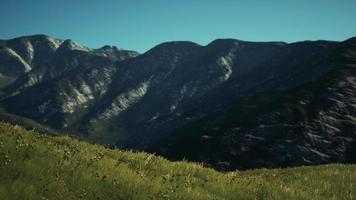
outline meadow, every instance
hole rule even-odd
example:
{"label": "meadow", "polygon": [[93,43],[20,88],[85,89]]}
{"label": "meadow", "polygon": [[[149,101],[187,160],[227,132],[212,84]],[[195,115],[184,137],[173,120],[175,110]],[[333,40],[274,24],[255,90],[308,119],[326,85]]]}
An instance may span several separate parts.
{"label": "meadow", "polygon": [[167,199],[192,199],[196,200],[223,199],[328,199],[356,199],[356,165],[350,164],[335,164],[278,169],[261,169],[242,171],[220,172],[204,167],[200,163],[178,162],[172,162],[160,157],[151,154],[110,149],[100,145],[92,144],[65,136],[53,136],[26,130],[19,126],[0,122],[0,199],[46,199],[107,199],[126,200]]}

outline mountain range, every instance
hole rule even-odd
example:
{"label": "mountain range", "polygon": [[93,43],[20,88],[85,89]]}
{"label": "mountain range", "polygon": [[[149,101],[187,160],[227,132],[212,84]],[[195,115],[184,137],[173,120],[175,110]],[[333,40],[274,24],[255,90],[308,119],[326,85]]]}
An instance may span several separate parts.
{"label": "mountain range", "polygon": [[355,162],[356,144],[356,37],[341,42],[329,41],[306,41],[293,43],[277,42],[250,42],[232,39],[218,39],[205,46],[186,41],[162,43],[142,54],[110,46],[104,46],[98,49],[87,48],[70,40],[62,40],[43,35],[34,35],[0,41],[0,119],[21,124],[29,128],[44,129],[55,134],[69,134],[92,142],[109,145],[116,148],[129,149],[151,152],[173,160],[185,159],[202,163],[220,170],[226,170],[268,167],[280,167],[339,162]]}

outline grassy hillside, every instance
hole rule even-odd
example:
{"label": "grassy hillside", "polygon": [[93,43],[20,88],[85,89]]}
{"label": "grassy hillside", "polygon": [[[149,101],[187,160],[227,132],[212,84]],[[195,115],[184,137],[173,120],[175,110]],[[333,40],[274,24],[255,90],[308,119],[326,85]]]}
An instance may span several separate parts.
{"label": "grassy hillside", "polygon": [[8,123],[21,125],[23,127],[27,129],[36,129],[37,132],[43,133],[47,133],[53,135],[60,133],[60,132],[56,130],[41,124],[31,119],[17,115],[8,113],[4,110],[3,109],[1,104],[0,106],[0,122],[6,122]]}
{"label": "grassy hillside", "polygon": [[25,130],[18,126],[0,123],[0,199],[117,199],[122,200],[132,199],[136,200],[143,199],[278,199],[356,199],[356,165],[344,165],[340,164],[268,170],[264,169],[251,171],[220,173],[194,163],[178,162],[170,162],[162,158],[148,154],[128,152],[108,149],[101,146],[79,141],[68,137],[60,137],[48,136]]}

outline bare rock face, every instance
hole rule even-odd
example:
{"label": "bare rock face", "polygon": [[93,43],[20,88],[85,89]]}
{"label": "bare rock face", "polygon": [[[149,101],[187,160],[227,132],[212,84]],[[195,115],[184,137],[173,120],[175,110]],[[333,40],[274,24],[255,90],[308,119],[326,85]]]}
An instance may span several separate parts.
{"label": "bare rock face", "polygon": [[5,41],[0,41],[0,71],[2,79],[0,86],[2,88],[9,85],[22,75],[28,73],[35,68],[51,59],[57,49],[62,42],[61,40],[54,39],[47,36],[41,35],[35,35],[37,36],[24,37],[16,38],[11,40]]}
{"label": "bare rock face", "polygon": [[[306,78],[305,80],[297,80],[298,76],[293,76],[293,81],[297,81],[298,85],[284,89],[286,84],[292,84],[291,80],[277,88],[254,94],[249,92],[237,96],[233,99],[221,102],[225,105],[214,105],[215,100],[205,105],[214,111],[200,119],[196,120],[176,129],[165,139],[160,142],[152,150],[173,159],[187,159],[204,162],[221,170],[241,169],[261,167],[279,167],[338,162],[354,162],[356,131],[355,115],[356,87],[355,83],[356,71],[356,44],[355,39],[351,39],[337,45],[323,60],[316,62],[319,69],[320,75],[315,73],[313,78],[304,72],[301,77]],[[313,71],[316,66],[309,65],[306,69]],[[223,110],[218,107],[225,107]]]}
{"label": "bare rock face", "polygon": [[[115,47],[109,47],[105,48],[106,55],[99,54],[104,50],[100,49],[90,49],[82,46],[70,40],[60,40],[41,35],[17,38],[3,42],[3,49],[13,49],[13,53],[7,57],[15,57],[23,70],[17,70],[16,77],[13,78],[12,82],[7,84],[2,91],[2,100],[7,110],[12,113],[35,120],[39,122],[60,130],[72,126],[76,126],[78,122],[84,114],[98,99],[106,93],[107,89],[112,81],[112,77],[117,70],[116,62],[137,56],[139,54],[132,51],[120,50]],[[4,66],[0,69],[7,69],[12,68],[13,64],[4,62]]]}
{"label": "bare rock face", "polygon": [[0,63],[1,103],[6,112],[22,117],[28,118],[59,131],[70,132],[75,135],[95,142],[114,145],[118,147],[150,151],[174,160],[183,158],[206,163],[218,169],[225,170],[240,168],[274,167],[335,162],[354,162],[353,154],[356,148],[356,114],[355,89],[356,43],[354,38],[341,42],[319,41],[309,41],[293,43],[273,42],[249,42],[231,39],[220,39],[203,46],[190,42],[169,42],[161,44],[141,55],[133,51],[129,51],[110,46],[94,49],[84,47],[70,40],[59,40],[40,35],[18,38],[6,41],[0,41]]}

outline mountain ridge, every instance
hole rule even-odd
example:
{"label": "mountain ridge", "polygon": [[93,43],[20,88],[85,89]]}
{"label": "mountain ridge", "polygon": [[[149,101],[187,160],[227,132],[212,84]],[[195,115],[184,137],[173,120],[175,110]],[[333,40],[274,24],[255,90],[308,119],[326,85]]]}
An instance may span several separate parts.
{"label": "mountain ridge", "polygon": [[[333,161],[334,156],[339,157],[341,162],[347,162],[346,154],[353,148],[348,146],[356,139],[355,134],[349,134],[342,140],[346,145],[341,151],[335,152],[326,143],[317,149],[307,141],[310,135],[323,138],[327,134],[325,141],[340,140],[332,134],[345,134],[336,130],[344,130],[338,121],[331,124],[316,118],[316,114],[300,115],[300,108],[306,113],[311,112],[308,101],[319,101],[326,106],[328,96],[335,99],[334,95],[344,95],[344,99],[337,99],[347,106],[331,112],[348,112],[350,121],[346,123],[347,130],[355,130],[352,92],[355,88],[353,82],[355,59],[355,37],[342,42],[328,41],[305,41],[293,43],[277,42],[251,42],[232,39],[217,39],[204,46],[188,41],[162,43],[142,54],[109,46],[93,49],[83,47],[69,40],[58,40],[58,47],[49,47],[47,36],[32,36],[36,38],[42,38],[42,42],[49,51],[45,53],[47,59],[36,61],[29,72],[22,71],[11,84],[5,84],[1,90],[1,106],[6,112],[34,120],[39,123],[62,132],[70,132],[76,136],[100,143],[113,145],[122,148],[150,151],[166,156],[171,159],[187,159],[205,163],[221,170],[243,168],[290,166],[306,164],[315,164]],[[289,143],[294,147],[278,151],[284,140],[273,140],[277,136],[283,138],[285,133],[301,143]],[[0,70],[10,69],[11,62],[4,62],[10,55],[1,53],[5,46],[0,49]],[[297,101],[288,100],[300,98],[301,92],[295,89],[300,88],[302,92],[316,94],[305,98],[301,107]],[[11,42],[12,46],[24,47],[28,40],[22,36],[17,43]],[[278,132],[276,128],[264,128],[263,126],[278,127],[284,124],[293,124],[289,130],[285,127]],[[255,143],[258,147],[247,155],[246,147]],[[299,159],[292,163],[285,157],[289,154]],[[29,50],[18,54],[29,60]],[[262,138],[272,144],[256,143]],[[321,107],[317,107],[317,112],[330,112]],[[265,146],[269,148],[270,153],[264,158]],[[189,145],[198,149],[190,149],[184,141],[192,141]],[[331,126],[331,132],[318,126]],[[261,121],[261,117],[271,124],[266,125]],[[273,113],[269,116],[264,114],[260,110]],[[326,77],[334,77],[336,81],[332,82]],[[324,93],[317,92],[316,87],[320,87]],[[276,113],[286,118],[275,117]],[[338,120],[343,117],[332,115]],[[62,46],[63,52],[56,52]],[[343,82],[344,88],[337,85]],[[331,159],[324,159],[326,154]],[[341,74],[335,76],[329,73]],[[261,137],[262,132],[266,135]]]}

